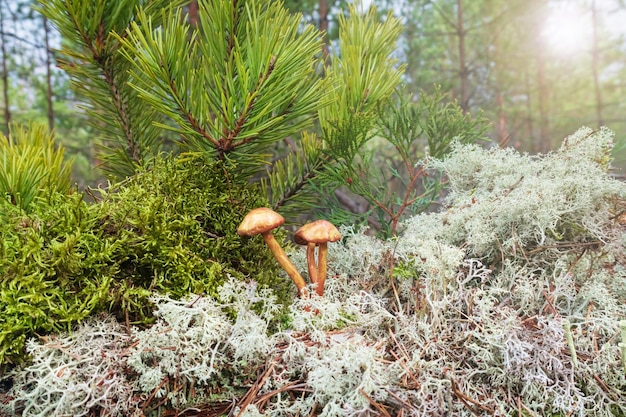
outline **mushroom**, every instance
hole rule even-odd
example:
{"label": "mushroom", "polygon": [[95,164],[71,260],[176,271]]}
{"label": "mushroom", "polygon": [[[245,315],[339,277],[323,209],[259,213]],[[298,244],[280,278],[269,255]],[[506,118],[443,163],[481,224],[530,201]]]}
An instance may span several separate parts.
{"label": "mushroom", "polygon": [[306,283],[293,264],[288,258],[286,253],[276,240],[271,231],[276,228],[284,224],[284,218],[279,214],[268,208],[262,207],[251,210],[244,218],[237,230],[238,234],[244,236],[254,236],[260,234],[262,235],[267,245],[281,266],[285,270],[296,286],[298,291],[298,295],[302,297],[306,294]]}
{"label": "mushroom", "polygon": [[[336,227],[331,223],[325,220],[319,220],[306,224],[299,229],[294,236],[294,242],[301,244],[307,243],[307,261],[312,282],[317,283],[316,292],[321,296],[323,296],[325,280],[327,273],[327,258],[328,250],[327,243],[337,241],[341,239],[341,235]],[[315,271],[314,253],[316,245],[319,245],[319,250],[317,266],[317,271]]]}

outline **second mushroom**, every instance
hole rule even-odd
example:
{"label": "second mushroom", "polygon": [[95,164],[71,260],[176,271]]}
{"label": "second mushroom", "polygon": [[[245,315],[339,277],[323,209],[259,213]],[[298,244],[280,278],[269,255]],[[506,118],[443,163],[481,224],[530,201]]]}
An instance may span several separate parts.
{"label": "second mushroom", "polygon": [[[331,223],[325,220],[317,220],[301,227],[294,235],[294,241],[298,244],[307,246],[307,260],[309,276],[312,283],[317,285],[315,289],[318,295],[323,296],[327,270],[328,242],[335,242],[341,239],[341,235],[337,228]],[[315,260],[315,248],[319,246],[317,266]]]}

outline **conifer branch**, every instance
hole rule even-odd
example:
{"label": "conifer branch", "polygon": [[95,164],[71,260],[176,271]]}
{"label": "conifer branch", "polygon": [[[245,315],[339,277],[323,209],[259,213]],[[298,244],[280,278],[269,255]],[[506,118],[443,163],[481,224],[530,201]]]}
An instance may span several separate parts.
{"label": "conifer branch", "polygon": [[107,54],[102,54],[101,51],[105,49],[106,35],[103,22],[99,23],[97,36],[93,39],[88,33],[81,29],[82,26],[74,13],[69,13],[72,23],[82,38],[83,43],[91,54],[92,60],[99,68],[111,96],[111,102],[115,109],[119,121],[119,125],[126,141],[126,147],[125,151],[127,155],[133,162],[138,163],[141,161],[141,151],[133,136],[131,125],[128,116],[128,112],[127,105],[123,99],[116,81],[116,69],[112,62],[115,58]]}
{"label": "conifer branch", "polygon": [[105,81],[109,88],[112,101],[118,116],[121,129],[126,141],[126,148],[125,150],[129,158],[134,162],[138,164],[141,162],[141,150],[139,145],[134,138],[130,121],[128,115],[127,103],[123,100],[115,78],[115,71],[107,64],[101,66]]}
{"label": "conifer branch", "polygon": [[309,182],[319,175],[319,170],[326,164],[330,162],[331,158],[327,155],[323,155],[318,163],[319,165],[314,169],[309,169],[305,172],[293,183],[290,186],[282,196],[272,204],[274,210],[277,210],[285,205],[292,198],[302,192]]}
{"label": "conifer branch", "polygon": [[[148,163],[162,149],[164,118],[138,97],[139,93],[129,86],[136,82],[136,75],[127,70],[133,65],[124,57],[128,34],[126,29],[137,22],[136,0],[121,0],[114,2],[103,0],[38,0],[38,10],[57,26],[63,36],[79,47],[73,50],[64,45],[60,53],[66,58],[58,60],[60,67],[67,71],[73,85],[85,99],[90,121],[101,135],[99,139],[100,158],[106,171],[119,178],[134,174],[138,166]],[[145,21],[158,27],[162,25],[163,7],[168,7],[174,10],[187,0],[151,0],[143,5],[143,11],[146,15]]]}
{"label": "conifer branch", "polygon": [[160,28],[153,25],[148,15],[140,10],[136,19],[125,32],[126,39],[117,38],[123,46],[122,53],[130,67],[131,87],[142,101],[155,111],[172,120],[174,124],[158,126],[181,133],[187,146],[192,149],[210,153],[222,160],[227,153],[244,176],[252,176],[263,167],[268,150],[276,142],[303,131],[312,125],[318,110],[325,102],[327,81],[319,79],[315,73],[321,43],[319,33],[311,26],[301,27],[301,16],[290,15],[280,3],[258,0],[258,2],[234,2],[200,1],[198,13],[199,27],[192,29],[184,23],[179,11],[173,10],[163,13],[164,24]]}
{"label": "conifer branch", "polygon": [[[217,141],[216,148],[220,158],[233,148],[232,141],[239,133],[245,122],[245,118],[249,110],[251,110],[250,106],[242,113],[237,121],[233,130],[228,131],[228,127],[229,123],[226,114],[222,113],[224,126],[222,132],[222,137]],[[227,38],[227,55],[225,60],[228,64],[232,62],[233,55],[233,51],[237,34],[239,22],[241,18],[242,10],[244,6],[239,4],[238,0],[233,1],[231,10],[233,26],[230,32],[226,34]],[[222,82],[222,93],[224,97],[228,97],[227,82]],[[236,65],[233,70],[233,77],[234,79],[237,75]]]}
{"label": "conifer branch", "polygon": [[189,123],[191,127],[205,139],[211,143],[216,149],[220,149],[220,142],[213,137],[210,133],[205,130],[195,118],[193,113],[186,108],[176,86],[174,80],[170,77],[169,85],[172,93],[173,98],[177,105],[179,112],[181,112],[183,116]]}
{"label": "conifer branch", "polygon": [[[258,96],[257,94],[264,83],[273,72],[276,60],[276,54],[271,59],[266,72],[259,77],[256,87],[254,91],[254,96],[246,108],[242,113],[235,124],[235,128],[226,134],[225,133],[227,144],[231,147],[225,150],[230,150],[250,142],[259,136],[257,135],[246,138],[234,143],[232,142],[238,135],[247,120],[249,115],[254,108],[255,103]],[[287,114],[284,111],[282,115]]]}

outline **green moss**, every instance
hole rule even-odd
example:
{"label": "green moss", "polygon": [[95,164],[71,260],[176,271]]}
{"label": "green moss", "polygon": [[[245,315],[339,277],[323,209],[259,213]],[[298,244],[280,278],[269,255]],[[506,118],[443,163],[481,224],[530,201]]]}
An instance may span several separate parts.
{"label": "green moss", "polygon": [[105,251],[104,243],[94,232],[98,214],[96,207],[91,207],[82,201],[82,196],[78,194],[67,195],[57,194],[45,202],[39,201],[31,205],[31,213],[26,214],[20,209],[5,201],[1,202],[0,229],[0,239],[2,246],[0,264],[0,307],[4,313],[0,316],[0,362],[11,361],[13,356],[20,356],[26,336],[49,331],[68,329],[70,324],[85,317],[105,305],[108,285],[115,271],[113,262],[96,270],[90,265],[81,263],[85,259],[89,260]]}
{"label": "green moss", "polygon": [[293,289],[288,280],[280,278],[277,264],[261,238],[242,238],[236,234],[237,225],[250,209],[268,204],[255,187],[226,174],[224,166],[199,157],[183,159],[158,158],[150,170],[144,170],[109,191],[102,191],[102,200],[93,204],[87,204],[79,193],[69,195],[57,194],[33,204],[28,214],[6,201],[0,202],[0,311],[0,364],[22,359],[24,342],[28,336],[70,329],[71,325],[98,311],[109,310],[121,318],[128,318],[134,322],[150,321],[153,307],[146,298],[154,293],[166,293],[175,298],[191,293],[216,295],[216,289],[230,276],[242,279],[253,279],[263,286],[271,287],[282,301],[288,300]]}
{"label": "green moss", "polygon": [[106,195],[103,202],[106,211],[101,228],[111,242],[121,240],[127,243],[120,250],[121,268],[117,278],[120,287],[128,289],[139,284],[144,288],[178,297],[190,293],[205,293],[215,296],[217,287],[230,275],[240,278],[251,277],[261,284],[278,288],[284,297],[289,287],[288,282],[278,284],[276,263],[261,238],[248,238],[237,236],[236,228],[250,209],[267,205],[267,201],[252,187],[233,178],[222,165],[198,157],[186,160],[158,159],[151,170],[141,172],[124,183],[113,193]]}

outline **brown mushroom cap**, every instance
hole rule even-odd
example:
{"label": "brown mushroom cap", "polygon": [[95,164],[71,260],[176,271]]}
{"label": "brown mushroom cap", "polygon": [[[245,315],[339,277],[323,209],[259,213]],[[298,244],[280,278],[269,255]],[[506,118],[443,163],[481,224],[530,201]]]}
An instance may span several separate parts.
{"label": "brown mushroom cap", "polygon": [[338,229],[333,224],[326,220],[318,220],[304,225],[294,234],[294,240],[297,244],[304,245],[311,243],[319,244],[329,242],[335,242],[342,238]]}
{"label": "brown mushroom cap", "polygon": [[253,236],[267,232],[281,226],[286,220],[281,215],[266,207],[261,207],[252,210],[246,215],[237,230],[238,235]]}

